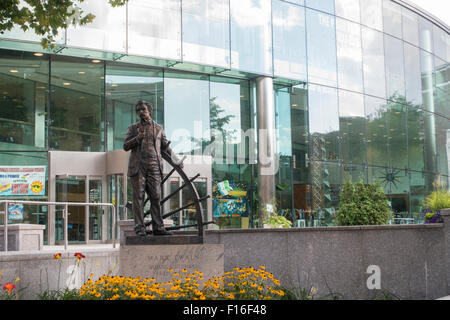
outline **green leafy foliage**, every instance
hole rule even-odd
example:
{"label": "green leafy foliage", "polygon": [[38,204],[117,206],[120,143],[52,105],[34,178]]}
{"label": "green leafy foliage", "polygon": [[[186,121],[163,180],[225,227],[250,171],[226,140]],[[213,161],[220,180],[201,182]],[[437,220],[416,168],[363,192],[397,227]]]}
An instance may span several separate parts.
{"label": "green leafy foliage", "polygon": [[277,227],[281,226],[283,228],[287,228],[291,227],[292,223],[292,222],[288,220],[283,216],[276,215],[272,215],[264,220],[264,223],[268,225],[273,227]]}
{"label": "green leafy foliage", "polygon": [[362,181],[355,184],[349,181],[344,184],[343,189],[340,194],[340,203],[336,218],[339,225],[380,225],[388,223],[390,216],[390,207],[382,188],[379,184],[368,185],[364,185]]}
{"label": "green leafy foliage", "polygon": [[[0,34],[7,30],[11,30],[15,24],[25,31],[32,29],[37,35],[42,36],[41,45],[45,48],[49,47],[54,48],[55,46],[54,41],[59,32],[71,25],[85,25],[92,22],[96,16],[89,13],[84,13],[79,6],[85,0],[24,0],[22,4],[20,0],[0,0]],[[114,7],[123,5],[129,0],[107,0]]]}
{"label": "green leafy foliage", "polygon": [[438,188],[430,194],[429,195],[425,197],[424,202],[425,208],[426,208],[432,211],[440,211],[441,209],[450,208],[450,192],[446,190],[443,188]]}

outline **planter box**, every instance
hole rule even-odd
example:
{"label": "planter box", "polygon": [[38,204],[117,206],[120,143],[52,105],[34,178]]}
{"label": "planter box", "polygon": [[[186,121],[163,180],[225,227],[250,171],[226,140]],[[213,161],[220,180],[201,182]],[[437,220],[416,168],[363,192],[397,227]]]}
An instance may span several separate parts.
{"label": "planter box", "polygon": [[[39,250],[43,250],[43,230],[45,229],[45,225],[31,224],[9,224],[8,227],[8,251],[18,251]],[[0,226],[0,252],[4,250],[4,226]]]}

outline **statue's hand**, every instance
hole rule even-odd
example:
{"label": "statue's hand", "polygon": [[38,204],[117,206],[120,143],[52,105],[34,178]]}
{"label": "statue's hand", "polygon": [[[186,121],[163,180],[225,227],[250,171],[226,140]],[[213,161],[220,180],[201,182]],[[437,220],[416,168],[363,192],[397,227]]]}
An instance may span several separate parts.
{"label": "statue's hand", "polygon": [[143,131],[139,131],[138,136],[137,134],[137,138],[139,141],[143,141],[141,140],[143,139],[145,135]]}

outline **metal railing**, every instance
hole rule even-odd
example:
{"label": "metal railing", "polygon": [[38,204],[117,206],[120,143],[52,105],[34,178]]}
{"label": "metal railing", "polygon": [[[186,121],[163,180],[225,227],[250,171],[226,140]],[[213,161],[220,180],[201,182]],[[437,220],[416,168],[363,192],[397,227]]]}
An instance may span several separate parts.
{"label": "metal railing", "polygon": [[[3,233],[4,241],[4,252],[7,252],[8,244],[8,213],[8,207],[10,203],[18,204],[35,205],[45,205],[64,206],[63,214],[64,224],[64,249],[67,250],[68,244],[68,206],[89,206],[112,207],[112,219],[113,217],[112,226],[112,236],[113,248],[117,247],[116,246],[116,237],[117,227],[116,210],[114,205],[110,203],[93,203],[71,202],[56,202],[34,201],[8,200],[0,200],[0,207],[1,209],[1,204],[5,203],[4,220],[4,235]],[[87,229],[86,232],[90,232]]]}

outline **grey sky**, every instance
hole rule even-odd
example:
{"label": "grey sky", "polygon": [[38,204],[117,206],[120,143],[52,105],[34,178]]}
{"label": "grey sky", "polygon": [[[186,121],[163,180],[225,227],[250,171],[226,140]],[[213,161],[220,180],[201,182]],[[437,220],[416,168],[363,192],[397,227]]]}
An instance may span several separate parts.
{"label": "grey sky", "polygon": [[445,23],[450,27],[450,1],[448,0],[407,0],[410,2],[415,4],[419,7],[425,10],[439,19]]}

